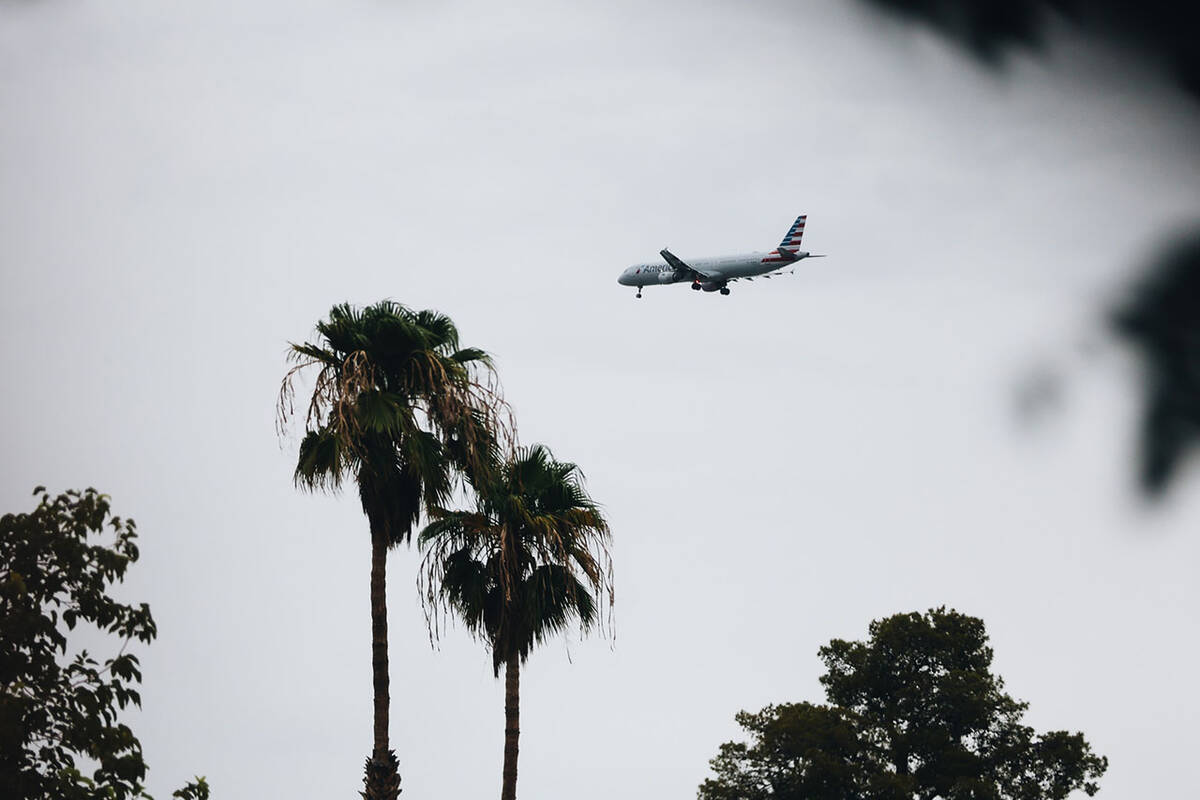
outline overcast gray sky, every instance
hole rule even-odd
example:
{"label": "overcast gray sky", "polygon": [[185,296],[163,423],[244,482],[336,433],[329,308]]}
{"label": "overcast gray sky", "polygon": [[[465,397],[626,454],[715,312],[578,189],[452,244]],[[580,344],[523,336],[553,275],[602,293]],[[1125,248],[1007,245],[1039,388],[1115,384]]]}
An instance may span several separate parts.
{"label": "overcast gray sky", "polygon": [[[526,798],[692,797],[720,743],[736,736],[733,713],[777,701],[820,700],[818,647],[833,637],[862,638],[871,618],[945,604],[986,620],[1000,673],[1036,728],[1081,730],[1111,762],[1102,797],[1181,797],[1194,793],[1200,477],[1188,475],[1166,506],[1148,512],[1133,492],[1133,365],[1102,334],[1103,305],[1162,237],[1200,215],[1196,105],[1150,75],[1059,30],[1049,59],[1017,55],[1006,74],[987,73],[923,30],[895,25],[850,2],[191,2],[43,0],[0,4],[0,358],[6,377],[0,509],[28,510],[32,486],[99,487],[141,527],[143,555],[124,592],[152,604],[162,634],[144,654],[146,707],[136,720],[157,794],[205,773],[220,798],[353,796],[370,743],[368,534],[355,497],[302,496],[289,483],[296,440],[277,441],[272,415],[287,342],[304,339],[333,303],[394,300],[451,314],[467,343],[493,352],[523,436],[582,466],[613,524],[617,575],[616,643],[571,640],[536,652],[523,676],[520,794]],[[456,628],[431,650],[414,588],[416,553],[391,557],[392,729],[407,798],[491,796],[500,784],[503,692],[484,649]],[[831,255],[783,280],[736,285],[730,297],[651,287],[639,301],[615,276],[668,245],[682,258],[773,247],[798,213],[810,214],[805,247]],[[1041,373],[1057,376],[1062,408],[1026,426],[1014,418],[1014,392]]]}

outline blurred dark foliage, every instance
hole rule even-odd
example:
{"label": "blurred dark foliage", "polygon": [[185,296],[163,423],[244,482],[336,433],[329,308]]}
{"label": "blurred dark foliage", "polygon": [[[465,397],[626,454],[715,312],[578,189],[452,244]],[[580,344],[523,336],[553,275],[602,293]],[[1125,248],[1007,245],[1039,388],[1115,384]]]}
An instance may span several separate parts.
{"label": "blurred dark foliage", "polygon": [[[1116,333],[1135,348],[1143,362],[1145,409],[1141,424],[1140,485],[1148,497],[1158,498],[1169,488],[1188,452],[1200,442],[1200,232],[1168,244],[1111,318]],[[1043,49],[1046,29],[1056,15],[1066,20],[1082,33],[1108,41],[1163,67],[1194,100],[1200,101],[1200,44],[1196,43],[1200,19],[1200,4],[1173,0],[893,0],[861,0],[877,8],[929,25],[945,36],[964,45],[979,61],[1001,67],[1004,55],[1014,47]]]}
{"label": "blurred dark foliage", "polygon": [[1146,58],[1163,63],[1194,98],[1200,99],[1200,49],[1195,42],[1200,10],[1196,3],[1176,0],[976,0],[863,0],[873,6],[928,24],[946,36],[961,43],[984,62],[999,64],[1007,49],[1016,46],[1039,48],[1044,44],[1044,32],[1053,17],[1057,16],[1069,21],[1082,31],[1132,47]]}
{"label": "blurred dark foliage", "polygon": [[1134,287],[1129,296],[1112,315],[1112,324],[1118,335],[1128,342],[1142,358],[1144,410],[1142,421],[1140,478],[1143,488],[1151,496],[1160,495],[1167,487],[1190,449],[1200,443],[1200,232],[1196,232],[1172,247]]}

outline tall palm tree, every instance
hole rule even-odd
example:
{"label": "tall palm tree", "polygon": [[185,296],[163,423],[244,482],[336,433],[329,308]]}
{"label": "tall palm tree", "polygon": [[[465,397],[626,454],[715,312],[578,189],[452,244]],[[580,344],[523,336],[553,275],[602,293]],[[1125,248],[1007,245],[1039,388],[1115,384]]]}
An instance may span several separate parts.
{"label": "tall palm tree", "polygon": [[431,523],[420,533],[419,542],[425,553],[421,572],[424,596],[435,634],[440,611],[450,609],[491,648],[495,677],[505,668],[505,740],[501,799],[515,800],[519,735],[519,670],[535,646],[563,630],[575,619],[585,632],[604,619],[597,606],[606,597],[611,610],[613,592],[609,526],[598,507],[583,489],[581,473],[575,464],[555,461],[547,447],[537,445],[521,449],[475,484],[476,510],[469,512],[430,508]]}
{"label": "tall palm tree", "polygon": [[462,475],[474,476],[494,461],[502,404],[496,389],[491,360],[481,349],[459,348],[457,330],[450,318],[433,311],[415,311],[386,300],[360,310],[343,303],[332,308],[327,319],[316,324],[316,342],[290,345],[289,359],[295,364],[283,379],[277,415],[281,433],[295,415],[294,380],[315,368],[314,389],[305,414],[305,429],[294,474],[296,484],[303,489],[336,491],[346,479],[354,480],[370,529],[372,552],[370,591],[374,712],[373,751],[366,764],[364,799],[393,800],[399,793],[398,762],[389,745],[389,677],[386,598],[386,556],[389,548],[408,542],[423,507],[443,504]]}

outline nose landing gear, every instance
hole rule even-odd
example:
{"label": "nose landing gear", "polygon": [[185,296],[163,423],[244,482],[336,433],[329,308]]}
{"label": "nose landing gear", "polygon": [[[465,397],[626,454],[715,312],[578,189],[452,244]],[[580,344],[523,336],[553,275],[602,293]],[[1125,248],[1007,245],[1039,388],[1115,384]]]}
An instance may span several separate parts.
{"label": "nose landing gear", "polygon": [[638,286],[638,290],[634,297],[639,300],[642,296],[642,287]]}

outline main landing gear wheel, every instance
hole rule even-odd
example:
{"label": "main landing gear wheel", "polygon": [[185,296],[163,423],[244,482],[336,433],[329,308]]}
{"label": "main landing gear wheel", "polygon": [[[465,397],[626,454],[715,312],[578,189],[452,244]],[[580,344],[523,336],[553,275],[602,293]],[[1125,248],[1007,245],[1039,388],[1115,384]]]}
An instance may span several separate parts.
{"label": "main landing gear wheel", "polygon": [[724,287],[719,290],[721,295],[729,295],[730,293],[730,289]]}
{"label": "main landing gear wheel", "polygon": [[695,282],[691,284],[691,288],[694,290],[698,291],[702,288],[700,284]]}

